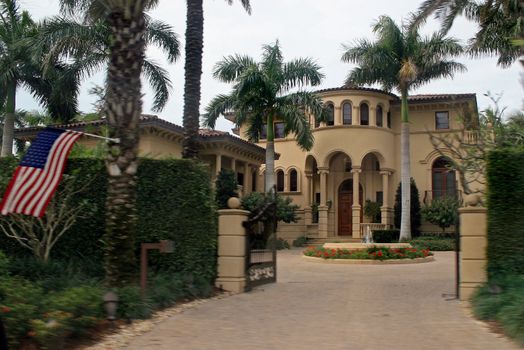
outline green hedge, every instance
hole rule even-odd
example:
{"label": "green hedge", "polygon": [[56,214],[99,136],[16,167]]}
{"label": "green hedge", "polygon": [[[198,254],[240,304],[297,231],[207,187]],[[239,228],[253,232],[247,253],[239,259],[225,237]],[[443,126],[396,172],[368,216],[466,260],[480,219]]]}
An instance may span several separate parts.
{"label": "green hedge", "polygon": [[399,240],[400,234],[400,230],[396,229],[393,229],[389,230],[374,230],[373,233],[373,241],[376,243],[397,243]]}
{"label": "green hedge", "polygon": [[488,156],[488,165],[487,169],[488,193],[487,199],[488,211],[488,246],[487,250],[488,262],[488,273],[490,277],[502,274],[524,274],[524,166],[524,149],[501,149],[491,152]]}
{"label": "green hedge", "polygon": [[[138,171],[138,190],[137,203],[139,216],[137,240],[137,258],[140,242],[156,242],[161,239],[172,239],[175,243],[175,252],[171,254],[151,254],[151,266],[158,269],[200,276],[212,281],[216,272],[216,242],[217,238],[216,211],[209,176],[205,165],[195,161],[175,159],[163,160],[141,159]],[[91,211],[86,218],[78,220],[72,229],[57,243],[52,252],[52,259],[76,259],[101,263],[103,259],[102,244],[101,239],[105,229],[105,206],[107,179],[103,160],[95,159],[76,159],[69,160],[66,172],[74,175],[80,183],[89,179],[89,186],[78,196],[91,202]],[[2,195],[17,162],[9,158],[0,160],[0,190]],[[8,256],[18,256],[30,255],[29,251],[22,248],[15,242],[1,234],[0,245]]]}

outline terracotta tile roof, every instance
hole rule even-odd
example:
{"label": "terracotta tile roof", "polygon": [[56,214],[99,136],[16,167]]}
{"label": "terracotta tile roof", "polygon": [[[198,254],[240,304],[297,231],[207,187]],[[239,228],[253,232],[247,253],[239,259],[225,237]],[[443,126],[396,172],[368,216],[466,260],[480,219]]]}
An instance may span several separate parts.
{"label": "terracotta tile roof", "polygon": [[200,136],[205,138],[206,137],[220,136],[225,135],[229,135],[229,133],[222,131],[210,129],[199,129],[199,134]]}
{"label": "terracotta tile roof", "polygon": [[408,100],[413,102],[422,101],[426,102],[435,101],[441,101],[469,99],[475,99],[477,94],[471,93],[466,93],[464,94],[421,94],[413,95],[409,96]]}
{"label": "terracotta tile roof", "polygon": [[361,87],[353,85],[344,85],[340,87],[330,88],[314,91],[317,93],[321,93],[339,91],[349,90],[360,91],[374,92],[383,94],[388,95],[398,100],[398,96],[390,92],[388,92],[384,90],[372,88]]}

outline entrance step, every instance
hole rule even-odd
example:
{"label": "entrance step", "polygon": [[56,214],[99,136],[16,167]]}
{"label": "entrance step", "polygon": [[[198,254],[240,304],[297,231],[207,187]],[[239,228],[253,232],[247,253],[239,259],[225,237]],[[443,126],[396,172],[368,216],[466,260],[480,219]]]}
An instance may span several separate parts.
{"label": "entrance step", "polygon": [[313,237],[309,237],[307,241],[307,246],[320,246],[324,244],[325,243],[360,243],[362,239],[356,238],[340,237],[318,238]]}

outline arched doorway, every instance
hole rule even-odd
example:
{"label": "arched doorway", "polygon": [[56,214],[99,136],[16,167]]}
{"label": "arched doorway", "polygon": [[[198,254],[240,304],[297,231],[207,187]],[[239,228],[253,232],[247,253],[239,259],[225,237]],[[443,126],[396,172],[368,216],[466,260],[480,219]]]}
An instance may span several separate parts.
{"label": "arched doorway", "polygon": [[[339,187],[338,194],[338,235],[342,236],[347,235],[352,235],[352,216],[353,194],[353,179],[348,179],[343,182]],[[363,192],[362,186],[359,183],[359,201],[362,209]],[[360,222],[362,222],[362,210],[361,208],[360,215]]]}

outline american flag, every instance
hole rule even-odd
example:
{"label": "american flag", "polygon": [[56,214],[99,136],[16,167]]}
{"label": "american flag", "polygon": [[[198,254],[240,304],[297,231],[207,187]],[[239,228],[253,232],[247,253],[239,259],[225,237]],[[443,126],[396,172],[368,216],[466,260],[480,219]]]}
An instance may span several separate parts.
{"label": "american flag", "polygon": [[80,137],[82,133],[54,128],[46,128],[38,134],[36,139],[31,145],[18,167],[17,167],[0,204],[0,211],[3,216],[11,213],[21,213],[38,217],[42,217],[61,179],[67,158],[75,141]]}

